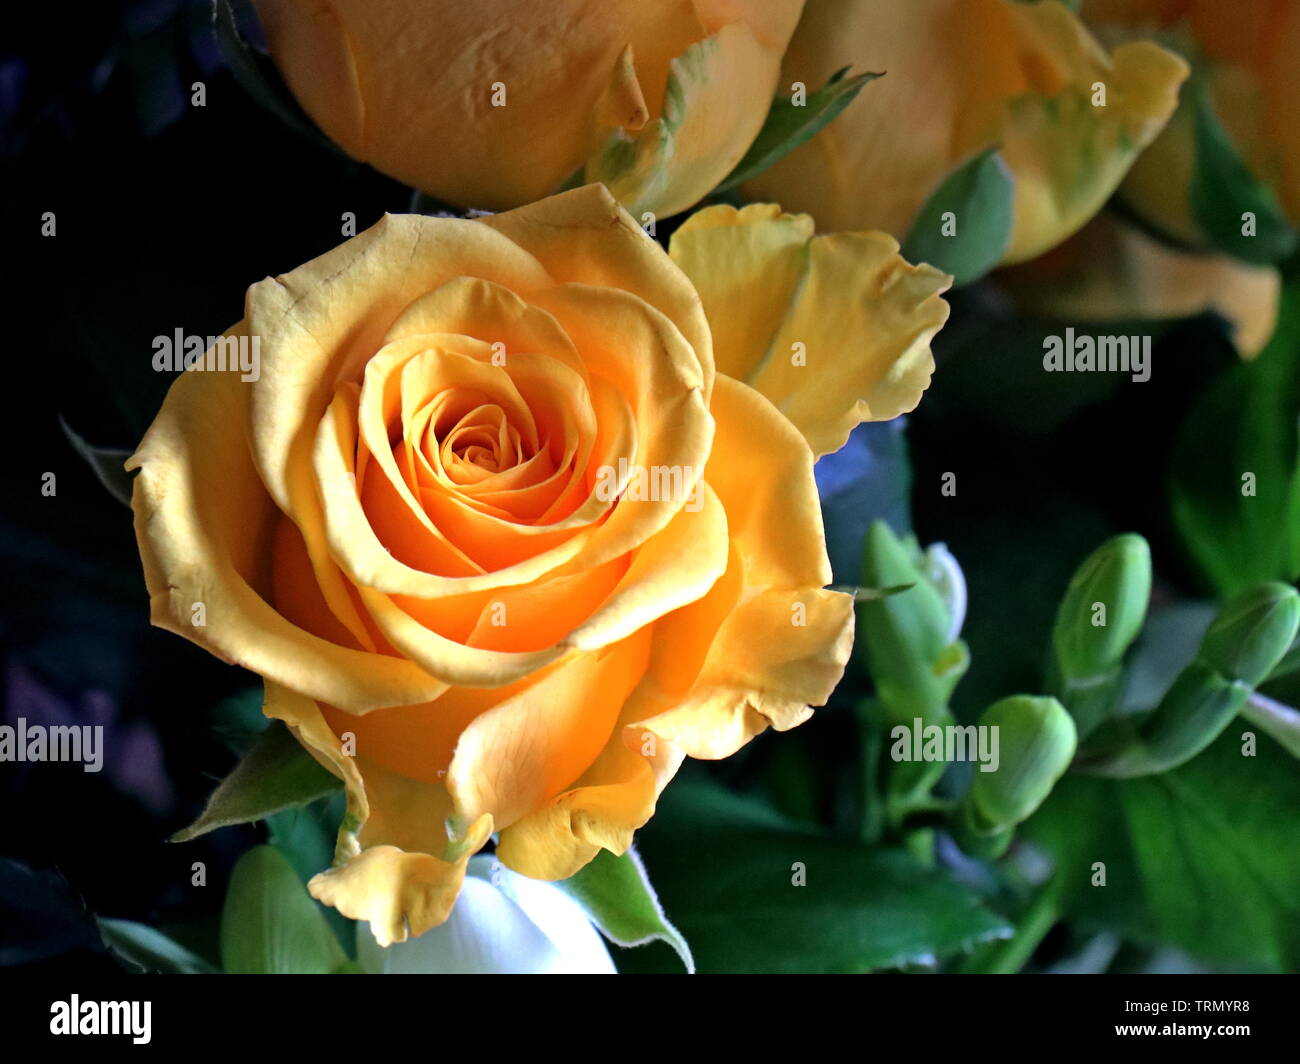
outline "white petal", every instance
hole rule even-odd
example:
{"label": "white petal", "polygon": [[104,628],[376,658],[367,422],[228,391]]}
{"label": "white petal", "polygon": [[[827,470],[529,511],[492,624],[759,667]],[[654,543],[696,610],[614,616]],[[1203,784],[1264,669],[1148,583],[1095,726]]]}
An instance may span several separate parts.
{"label": "white petal", "polygon": [[[579,904],[553,884],[523,876],[505,867],[491,857],[473,858],[468,874],[487,878],[526,913],[555,946],[562,959],[558,971],[570,974],[618,974],[602,937]],[[481,862],[476,869],[475,862]]]}
{"label": "white petal", "polygon": [[393,974],[534,974],[566,970],[563,959],[549,938],[533,923],[524,910],[484,878],[467,877],[448,920],[419,936],[383,949],[374,941],[365,922],[358,923],[358,958],[365,971]]}

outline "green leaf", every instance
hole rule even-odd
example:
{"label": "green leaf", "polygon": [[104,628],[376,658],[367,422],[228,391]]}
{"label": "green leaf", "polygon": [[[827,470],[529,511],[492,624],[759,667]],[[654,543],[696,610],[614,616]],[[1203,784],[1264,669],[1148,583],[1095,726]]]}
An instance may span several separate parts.
{"label": "green leaf", "polygon": [[331,864],[334,855],[335,837],[345,811],[345,802],[342,790],[338,789],[323,799],[279,811],[266,817],[269,840],[288,859],[304,882]]}
{"label": "green leaf", "polygon": [[657,941],[664,941],[676,951],[687,971],[693,974],[695,967],[690,948],[680,933],[667,919],[647,875],[644,865],[634,850],[629,850],[621,857],[602,849],[597,857],[572,877],[555,884],[586,909],[592,921],[604,935],[619,946],[634,947]]}
{"label": "green leaf", "polygon": [[[898,849],[867,849],[856,840],[827,835],[810,825],[792,823],[764,806],[710,784],[679,778],[665,793],[654,819],[638,836],[640,850],[655,877],[662,901],[691,945],[701,972],[858,972],[928,963],[1012,932],[1006,921],[984,908],[973,891]],[[795,886],[801,867],[806,885]]]}
{"label": "green leaf", "polygon": [[134,921],[97,917],[96,922],[105,945],[127,965],[138,971],[189,974],[213,974],[218,970],[205,960],[154,928]]}
{"label": "green leaf", "polygon": [[[1179,947],[1200,960],[1240,970],[1294,971],[1300,963],[1300,818],[1300,775],[1284,751],[1261,736],[1254,757],[1242,756],[1242,727],[1232,727],[1191,763],[1161,775],[1114,781],[1070,775],[1060,782],[1037,815],[1021,831],[1051,853],[1063,883],[1062,903],[1067,913],[1088,928],[1114,931],[1143,944]],[[1092,886],[1095,862],[1105,864],[1106,886]]]}
{"label": "green leaf", "polygon": [[228,974],[321,974],[337,972],[349,962],[318,904],[312,899],[288,860],[272,846],[262,845],[246,852],[235,866],[223,908],[221,930],[222,965]]}
{"label": "green leaf", "polygon": [[883,587],[845,587],[835,586],[833,590],[852,595],[855,602],[865,602],[882,600],[909,590],[917,585],[913,582]]}
{"label": "green leaf", "polygon": [[[1268,265],[1284,259],[1297,248],[1297,232],[1290,225],[1272,189],[1253,175],[1233,144],[1214,111],[1208,85],[1204,79],[1197,79],[1190,88],[1194,110],[1195,132],[1195,165],[1189,192],[1192,209],[1197,222],[1217,248],[1247,262]],[[1255,235],[1243,235],[1245,213],[1254,215]]]}
{"label": "green leaf", "polygon": [[[1293,581],[1300,573],[1300,295],[1299,280],[1284,288],[1275,337],[1252,363],[1234,365],[1213,381],[1190,409],[1177,438],[1171,460],[1171,494],[1174,521],[1190,554],[1219,596],[1231,596],[1266,580]],[[1253,494],[1247,494],[1246,474],[1253,476]]]}
{"label": "green leaf", "polygon": [[996,149],[990,149],[960,166],[934,191],[922,207],[902,248],[903,257],[913,263],[928,263],[952,274],[956,285],[967,284],[983,276],[1001,260],[1012,235],[1014,182],[1009,170]]}
{"label": "green leaf", "polygon": [[131,508],[132,476],[123,467],[132,452],[128,450],[98,447],[88,443],[60,416],[59,420],[61,428],[78,455],[88,463],[99,481],[114,498]]}
{"label": "green leaf", "polygon": [[255,49],[239,32],[238,23],[231,0],[213,0],[213,24],[218,47],[235,80],[261,105],[283,122],[311,141],[336,153],[343,154],[337,146],[322,133],[293,97],[269,57]]}
{"label": "green leaf", "polygon": [[783,94],[775,98],[763,126],[749,149],[733,170],[714,190],[715,196],[757,176],[811,138],[844,110],[866,83],[882,75],[870,72],[847,78],[848,67],[844,67],[831,76],[827,83],[807,96],[802,106],[797,106]]}
{"label": "green leaf", "polygon": [[173,835],[170,842],[186,842],[217,828],[264,819],[278,811],[309,802],[332,793],[341,785],[339,780],[322,767],[307,753],[283,724],[276,721],[261,734],[252,748],[213,792],[202,814],[194,823]]}
{"label": "green leaf", "polygon": [[[337,789],[325,798],[303,805],[295,806],[272,814],[265,819],[270,841],[289,861],[303,883],[330,866],[333,859],[336,836],[345,812],[345,797],[341,789]],[[333,907],[325,907],[324,915],[347,952],[352,951],[355,941],[355,924]]]}

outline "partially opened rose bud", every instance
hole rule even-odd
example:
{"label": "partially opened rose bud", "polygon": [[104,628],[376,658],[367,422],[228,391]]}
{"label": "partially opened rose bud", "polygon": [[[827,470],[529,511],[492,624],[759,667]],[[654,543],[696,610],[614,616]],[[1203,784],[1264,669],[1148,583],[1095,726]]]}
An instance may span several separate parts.
{"label": "partially opened rose bud", "polygon": [[1290,586],[1275,581],[1251,588],[1234,599],[1216,618],[1204,637],[1198,655],[1199,659],[1215,668],[1226,677],[1254,686],[1265,679],[1289,648],[1300,626],[1300,593]]}
{"label": "partially opened rose bud", "polygon": [[404,942],[381,948],[365,922],[357,924],[357,961],[365,972],[376,974],[617,974],[604,942],[580,905],[554,885],[518,875],[489,856],[471,858],[462,890],[446,922]]}
{"label": "partially opened rose bud", "polygon": [[726,176],[745,153],[762,125],[777,86],[779,63],[804,0],[769,0],[763,3],[674,0],[480,0],[471,4],[417,0],[256,0],[273,58],[304,110],[346,153],[432,196],[457,204],[500,211],[553,194],[585,167],[584,181],[603,181],[629,210],[668,216],[695,204]]}
{"label": "partially opened rose bud", "polygon": [[1057,781],[1069,766],[1076,750],[1076,730],[1071,716],[1055,698],[1022,696],[1005,698],[991,705],[980,718],[979,727],[995,729],[997,758],[975,769],[970,791],[966,800],[972,825],[988,834],[1015,825],[1028,818],[1046,798]]}
{"label": "partially opened rose bud", "polygon": [[[843,65],[886,73],[850,104],[839,119],[745,187],[752,197],[777,199],[789,209],[809,211],[823,229],[880,228],[903,240],[929,197],[961,166],[995,148],[1013,181],[1013,223],[1001,262],[1020,262],[1039,255],[1075,231],[1104,204],[1143,147],[1154,138],[1177,106],[1178,88],[1188,70],[1181,58],[1148,41],[1136,41],[1107,52],[1064,5],[1056,2],[1022,3],[1011,0],[823,0],[809,4],[787,52],[781,84],[819,84]],[[976,221],[960,209],[947,222],[952,237]]]}

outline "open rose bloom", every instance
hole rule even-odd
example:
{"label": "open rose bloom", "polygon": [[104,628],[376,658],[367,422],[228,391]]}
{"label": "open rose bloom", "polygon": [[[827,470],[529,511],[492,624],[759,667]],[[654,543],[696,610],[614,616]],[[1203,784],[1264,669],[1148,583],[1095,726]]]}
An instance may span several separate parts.
{"label": "open rose bloom", "polygon": [[132,502],[155,622],[264,677],[266,714],[285,721],[316,758],[345,781],[349,803],[332,868],[311,880],[312,894],[371,927],[383,945],[446,920],[470,857],[498,832],[497,858],[510,868],[537,879],[567,878],[603,848],[623,853],[684,757],[724,758],[765,728],[790,729],[826,700],[842,673],[852,642],[853,596],[824,589],[830,578],[813,471],[814,455],[840,447],[855,423],[912,409],[931,376],[930,339],[946,318],[946,274],[902,262],[891,238],[870,233],[811,238],[811,221],[765,206],[707,209],[678,231],[670,258],[600,186],[588,186],[509,213],[472,220],[394,215],[320,258],[249,289],[244,318],[229,334],[260,338],[261,376],[254,383],[225,372],[183,373],[128,467],[139,469]]}

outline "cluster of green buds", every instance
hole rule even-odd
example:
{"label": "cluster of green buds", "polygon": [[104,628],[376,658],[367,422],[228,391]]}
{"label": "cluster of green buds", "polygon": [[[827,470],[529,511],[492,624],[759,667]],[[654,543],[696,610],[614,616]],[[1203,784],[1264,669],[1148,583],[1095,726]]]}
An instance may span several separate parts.
{"label": "cluster of green buds", "polygon": [[[875,686],[876,696],[862,707],[869,728],[884,730],[896,724],[949,725],[953,719],[947,706],[952,692],[969,665],[969,654],[959,635],[965,614],[966,586],[959,565],[940,543],[923,552],[913,536],[899,538],[883,520],[873,523],[866,538],[861,579],[869,590],[859,593],[857,643],[862,661]],[[890,818],[896,820],[908,810],[925,804],[931,788],[947,766],[940,762],[912,761],[895,764],[889,780]]]}
{"label": "cluster of green buds", "polygon": [[[1300,592],[1282,583],[1269,583],[1252,588],[1227,604],[1208,628],[1195,655],[1149,712],[1138,714],[1120,709],[1127,681],[1125,657],[1144,627],[1152,586],[1151,554],[1145,539],[1133,533],[1113,537],[1086,558],[1072,578],[1058,608],[1051,636],[1045,696],[1015,695],[991,704],[975,725],[957,726],[948,702],[970,662],[960,631],[965,609],[965,585],[955,561],[940,544],[923,553],[913,537],[898,537],[881,521],[867,535],[862,577],[871,589],[858,595],[859,655],[876,688],[874,696],[860,704],[868,738],[905,727],[917,735],[938,731],[997,736],[992,763],[974,767],[969,788],[959,800],[933,794],[948,765],[942,757],[901,758],[890,768],[881,822],[899,828],[943,821],[967,854],[993,859],[1005,852],[1015,829],[1039,807],[1068,768],[1116,778],[1164,772],[1190,760],[1214,741],[1238,712],[1250,713],[1258,700],[1254,689],[1299,654]],[[1270,729],[1300,735],[1300,714],[1281,706],[1266,707]],[[868,745],[868,766],[880,760],[880,747]]]}
{"label": "cluster of green buds", "polygon": [[1270,675],[1288,653],[1300,628],[1300,593],[1283,583],[1267,583],[1246,590],[1226,605],[1209,627],[1192,662],[1183,669],[1152,712],[1131,722],[1121,721],[1103,738],[1107,740],[1080,765],[1091,773],[1115,777],[1130,777],[1167,771],[1191,759],[1214,741],[1253,695],[1254,689]]}

